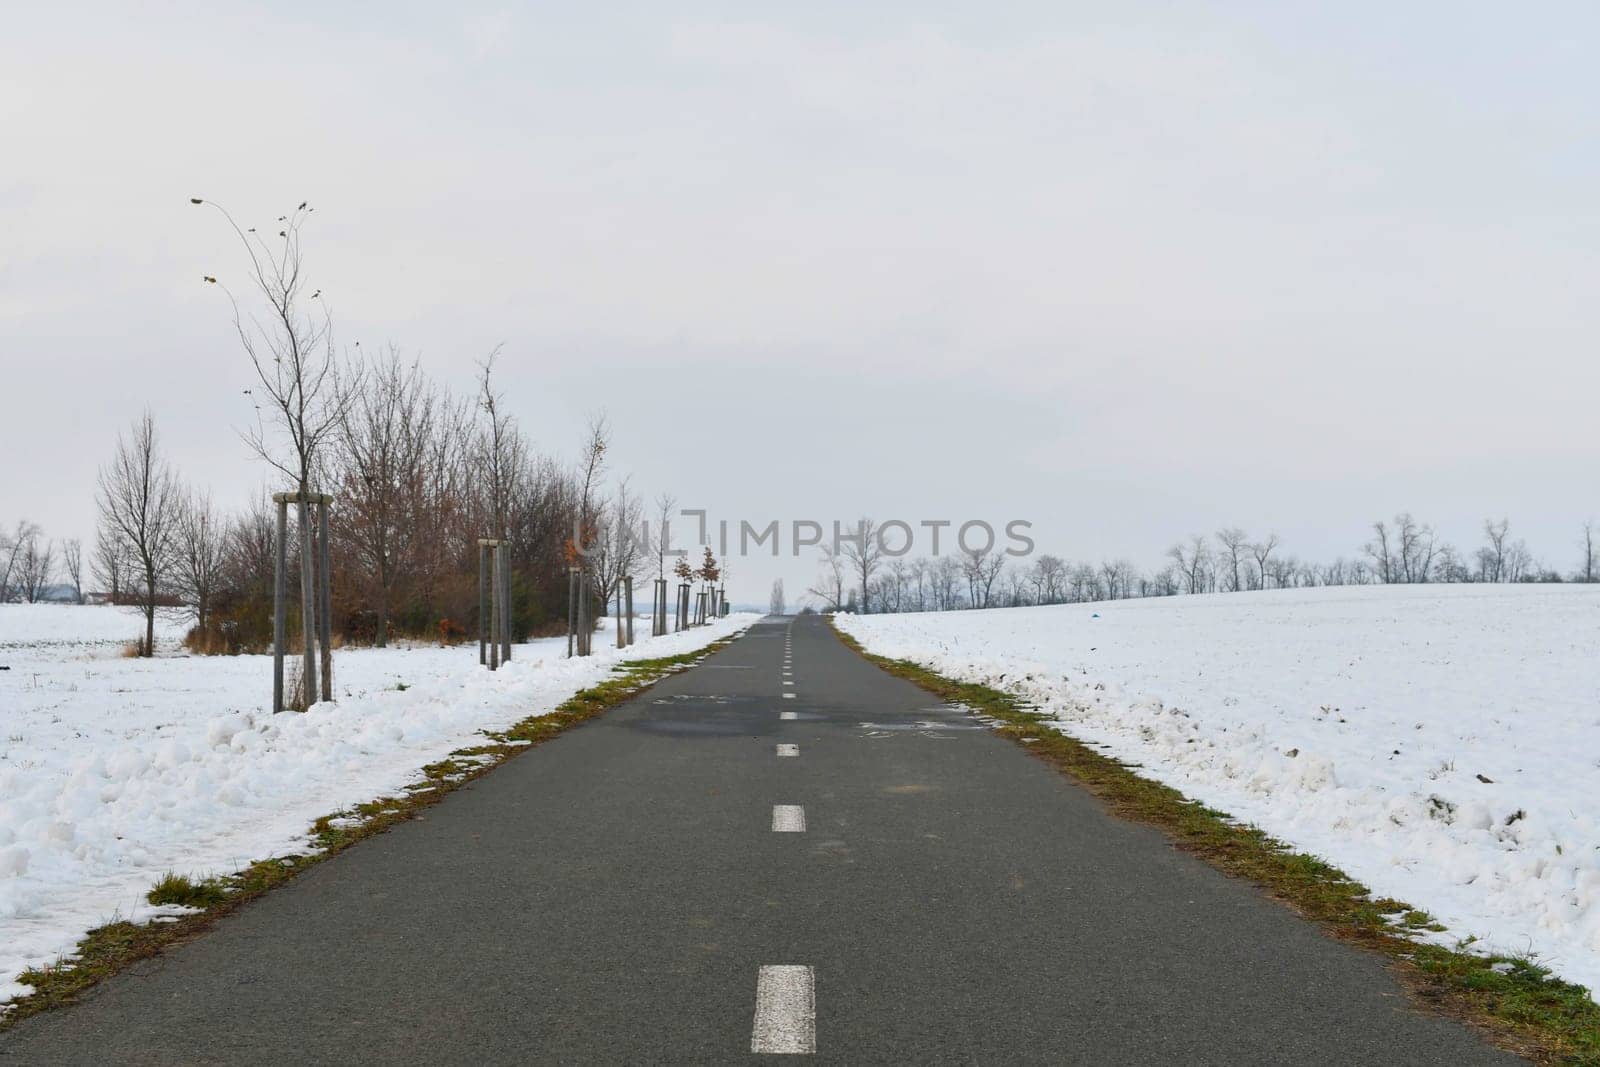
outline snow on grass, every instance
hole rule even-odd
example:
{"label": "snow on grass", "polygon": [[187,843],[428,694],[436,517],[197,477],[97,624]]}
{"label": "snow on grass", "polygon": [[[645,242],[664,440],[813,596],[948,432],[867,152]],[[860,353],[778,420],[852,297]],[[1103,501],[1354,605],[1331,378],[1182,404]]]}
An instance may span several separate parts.
{"label": "snow on grass", "polygon": [[1141,772],[1329,861],[1374,890],[1428,911],[1447,928],[1444,944],[1471,937],[1493,951],[1532,954],[1565,978],[1600,990],[1600,590],[1589,586],[1421,586],[1274,591],[975,612],[838,618],[839,625],[875,654],[916,661],[953,678],[1010,689],[1059,719],[1059,728],[1141,768]]}
{"label": "snow on grass", "polygon": [[[305,849],[312,820],[398,790],[420,777],[422,767],[532,715],[544,714],[580,689],[605,679],[618,661],[690,652],[749,624],[757,615],[734,615],[682,634],[640,639],[631,650],[615,650],[610,630],[597,631],[593,658],[567,660],[564,638],[515,645],[513,661],[492,674],[477,664],[477,647],[341,650],[334,654],[337,703],[316,705],[307,713],[270,714],[271,660],[264,656],[120,658],[121,647],[142,630],[139,616],[116,608],[0,604],[0,728],[0,1002],[29,992],[14,976],[68,954],[86,931],[113,918],[147,919],[172,910],[148,906],[144,894],[168,872],[197,878],[234,872],[254,860]],[[184,627],[170,619],[158,627],[158,649],[174,650]]]}

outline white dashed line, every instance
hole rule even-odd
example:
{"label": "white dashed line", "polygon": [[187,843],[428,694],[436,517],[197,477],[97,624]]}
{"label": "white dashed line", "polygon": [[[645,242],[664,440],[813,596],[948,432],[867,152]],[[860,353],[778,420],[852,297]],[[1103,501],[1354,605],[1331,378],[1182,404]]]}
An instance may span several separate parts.
{"label": "white dashed line", "polygon": [[780,743],[776,745],[776,755],[779,757],[798,757],[799,753],[799,744]]}
{"label": "white dashed line", "polygon": [[772,824],[771,828],[773,832],[805,832],[805,815],[803,806],[797,805],[774,805],[772,811]]}
{"label": "white dashed line", "polygon": [[759,1054],[810,1054],[816,1052],[814,971],[812,967],[800,965],[766,965],[759,968],[751,1046],[751,1052]]}
{"label": "white dashed line", "polygon": [[794,699],[796,696],[796,694],[787,692],[782,694],[783,698],[788,699]]}
{"label": "white dashed line", "polygon": [[798,719],[798,714],[795,712],[786,711],[780,713],[780,720],[789,721],[793,721]]}
{"label": "white dashed line", "polygon": [[781,683],[785,686],[793,686],[794,682],[789,680],[785,680]]}

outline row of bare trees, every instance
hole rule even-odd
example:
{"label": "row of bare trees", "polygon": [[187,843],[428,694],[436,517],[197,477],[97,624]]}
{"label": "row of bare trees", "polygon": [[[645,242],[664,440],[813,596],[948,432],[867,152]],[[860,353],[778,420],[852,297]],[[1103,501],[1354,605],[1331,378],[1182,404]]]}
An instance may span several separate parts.
{"label": "row of bare trees", "polygon": [[58,544],[45,536],[43,530],[36,524],[24,519],[8,529],[0,529],[0,603],[67,599],[80,604],[83,598],[81,543],[76,539],[69,539]]}
{"label": "row of bare trees", "polygon": [[[333,582],[333,629],[347,640],[385,645],[393,635],[454,638],[467,636],[476,617],[477,539],[491,533],[510,541],[514,576],[509,624],[516,640],[565,620],[567,567],[580,567],[596,606],[604,603],[624,576],[642,576],[657,564],[638,537],[644,507],[625,479],[609,492],[604,484],[610,432],[603,417],[590,422],[576,468],[535,453],[506,407],[495,381],[493,356],[481,363],[473,397],[461,400],[429,379],[417,364],[391,350],[363,362],[362,372],[341,379],[338,420],[318,448],[306,484],[335,496],[330,533]],[[273,506],[265,493],[235,515],[220,514],[209,495],[186,488],[161,452],[155,421],[147,413],[119,440],[112,460],[101,472],[95,571],[115,601],[140,605],[147,621],[140,651],[153,652],[155,613],[165,605],[182,605],[194,618],[191,645],[202,652],[260,650],[270,642],[275,526]]]}
{"label": "row of bare trees", "polygon": [[[891,557],[878,539],[849,538],[821,546],[818,578],[805,592],[821,609],[872,612],[930,611],[1112,600],[1135,597],[1348,585],[1489,582],[1600,581],[1600,531],[1594,523],[1583,524],[1578,567],[1566,576],[1536,562],[1523,540],[1511,538],[1509,520],[1485,520],[1482,546],[1467,554],[1442,541],[1429,525],[1404,512],[1393,520],[1373,523],[1373,539],[1363,546],[1360,557],[1321,564],[1302,560],[1284,551],[1277,534],[1255,537],[1233,526],[1209,536],[1197,534],[1170,547],[1164,567],[1147,573],[1125,558],[1077,564],[1050,554],[1016,558],[993,549],[922,558]],[[861,528],[872,532],[875,524],[865,519]]]}

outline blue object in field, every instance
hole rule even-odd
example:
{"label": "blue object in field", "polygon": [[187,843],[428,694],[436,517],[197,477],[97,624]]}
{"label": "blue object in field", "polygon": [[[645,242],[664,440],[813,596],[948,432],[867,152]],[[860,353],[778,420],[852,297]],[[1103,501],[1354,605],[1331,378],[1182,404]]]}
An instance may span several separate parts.
{"label": "blue object in field", "polygon": [[1100,617],[1099,613],[1092,613],[1091,618],[1098,618]]}

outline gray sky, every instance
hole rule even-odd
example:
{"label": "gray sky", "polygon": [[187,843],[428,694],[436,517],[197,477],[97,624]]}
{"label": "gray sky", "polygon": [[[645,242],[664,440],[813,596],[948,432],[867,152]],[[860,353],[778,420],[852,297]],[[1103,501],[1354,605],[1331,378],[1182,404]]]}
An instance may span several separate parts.
{"label": "gray sky", "polygon": [[[249,225],[311,200],[307,261],[346,342],[397,344],[464,389],[474,360],[499,342],[511,406],[539,448],[571,455],[589,409],[610,410],[619,468],[721,518],[1030,518],[1041,550],[1152,565],[1177,537],[1230,524],[1279,533],[1292,554],[1355,555],[1371,520],[1406,507],[1469,549],[1485,516],[1506,514],[1540,559],[1570,570],[1581,521],[1597,514],[1597,126],[1596,9],[1590,4],[1102,4],[946,5],[611,5],[607,14],[561,6],[311,4],[32,5],[9,13],[0,51],[0,347],[7,396],[0,431],[0,523],[29,516],[55,536],[92,536],[94,472],[129,419],[148,403],[182,471],[233,504],[266,476],[239,441],[249,371],[208,273],[236,278],[240,257],[217,217],[187,204],[191,194],[220,200]],[[758,600],[778,572],[795,594],[814,566],[791,558],[735,561],[735,593]]]}

